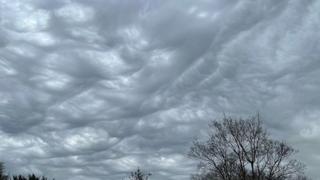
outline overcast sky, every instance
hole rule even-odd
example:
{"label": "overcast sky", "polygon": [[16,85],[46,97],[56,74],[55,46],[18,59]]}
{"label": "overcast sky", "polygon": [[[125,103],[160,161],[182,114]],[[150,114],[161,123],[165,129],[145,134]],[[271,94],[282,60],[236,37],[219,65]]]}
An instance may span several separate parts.
{"label": "overcast sky", "polygon": [[115,180],[125,176],[137,167],[153,173],[152,180],[185,180],[196,170],[196,163],[186,156],[192,140],[206,130],[208,121],[221,117],[224,113],[235,116],[252,115],[259,111],[269,131],[275,138],[284,139],[300,151],[297,157],[307,165],[307,174],[315,178],[320,177],[320,108],[320,1],[313,0],[144,0],[0,0],[0,161],[5,161],[9,173],[20,173],[33,172],[62,180]]}

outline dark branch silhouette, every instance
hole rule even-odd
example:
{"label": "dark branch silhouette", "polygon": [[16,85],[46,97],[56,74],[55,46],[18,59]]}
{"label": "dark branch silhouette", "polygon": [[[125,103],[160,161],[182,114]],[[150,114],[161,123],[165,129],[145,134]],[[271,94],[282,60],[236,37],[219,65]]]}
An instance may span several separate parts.
{"label": "dark branch silhouette", "polygon": [[[259,115],[244,119],[236,119],[229,117],[225,117],[220,121],[213,121],[210,125],[209,138],[207,141],[203,142],[196,140],[191,148],[189,155],[193,158],[200,160],[208,175],[214,176],[219,180],[284,180],[301,178],[304,170],[304,164],[290,157],[297,151],[285,142],[275,140],[270,138],[265,130],[262,126]],[[204,177],[199,177],[207,180],[206,174]],[[194,176],[193,178],[199,178]]]}
{"label": "dark branch silhouette", "polygon": [[148,180],[148,179],[151,175],[151,173],[145,173],[140,170],[140,168],[139,168],[135,171],[130,173],[129,179],[132,180]]}

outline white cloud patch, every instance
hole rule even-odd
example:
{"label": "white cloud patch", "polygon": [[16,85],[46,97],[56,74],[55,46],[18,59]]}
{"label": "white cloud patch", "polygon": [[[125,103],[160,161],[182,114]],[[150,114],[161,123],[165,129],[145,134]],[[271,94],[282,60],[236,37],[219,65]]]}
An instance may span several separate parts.
{"label": "white cloud patch", "polygon": [[67,4],[55,11],[55,14],[59,17],[61,18],[68,23],[82,23],[88,21],[93,18],[94,14],[94,10],[91,8],[78,3],[69,3]]}

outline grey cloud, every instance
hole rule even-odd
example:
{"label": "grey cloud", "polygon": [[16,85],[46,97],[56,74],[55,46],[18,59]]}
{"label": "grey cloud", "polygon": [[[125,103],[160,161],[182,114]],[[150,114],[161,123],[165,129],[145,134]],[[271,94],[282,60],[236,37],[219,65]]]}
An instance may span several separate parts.
{"label": "grey cloud", "polygon": [[186,157],[190,141],[204,131],[209,120],[221,117],[223,113],[237,116],[250,114],[260,111],[266,125],[276,138],[285,138],[301,151],[297,156],[308,165],[308,173],[315,177],[319,177],[317,160],[319,128],[319,65],[318,61],[319,37],[319,2],[311,0],[303,1],[296,0],[240,1],[235,0],[193,1],[121,1],[83,0],[67,1],[63,0],[45,1],[39,0],[17,1],[1,0],[0,50],[0,137],[5,140],[0,146],[0,153],[6,155],[3,159],[12,173],[33,171],[61,179],[119,179],[138,166],[154,173],[153,179],[187,179],[197,164]]}

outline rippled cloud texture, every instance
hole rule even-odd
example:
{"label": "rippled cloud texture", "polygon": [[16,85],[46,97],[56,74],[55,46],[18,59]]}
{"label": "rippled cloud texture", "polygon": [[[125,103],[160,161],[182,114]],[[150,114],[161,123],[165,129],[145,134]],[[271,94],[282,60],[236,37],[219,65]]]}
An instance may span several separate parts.
{"label": "rippled cloud texture", "polygon": [[1,13],[0,40],[0,160],[6,162],[10,173],[36,172],[60,179],[73,180],[92,180],[119,179],[138,166],[154,174],[152,180],[179,180],[188,179],[190,173],[195,171],[196,163],[186,157],[191,140],[205,131],[208,121],[220,117],[225,113],[236,116],[252,114],[260,111],[266,125],[276,138],[284,138],[300,151],[298,157],[308,165],[308,174],[319,178],[320,118],[320,43],[320,0],[188,0],[179,1],[153,0],[24,0],[0,0]]}

